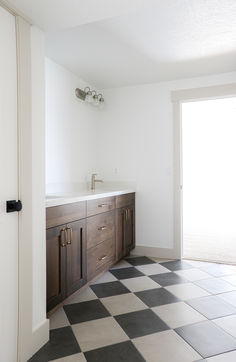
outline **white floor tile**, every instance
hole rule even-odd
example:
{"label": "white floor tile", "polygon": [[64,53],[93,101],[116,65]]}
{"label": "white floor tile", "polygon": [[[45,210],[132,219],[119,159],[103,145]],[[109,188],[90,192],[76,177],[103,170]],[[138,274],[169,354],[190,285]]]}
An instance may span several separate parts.
{"label": "white floor tile", "polygon": [[201,288],[191,283],[187,283],[183,284],[173,285],[164,288],[173,294],[178,298],[183,300],[187,300],[200,297],[206,296],[210,295],[210,294]]}
{"label": "white floor tile", "polygon": [[161,287],[158,283],[154,282],[153,280],[146,276],[142,277],[132,278],[120,280],[120,282],[124,284],[130,291],[135,292],[151,289],[153,289]]}
{"label": "white floor tile", "polygon": [[231,292],[220,294],[218,296],[227,302],[235,307],[236,307],[236,291],[233,291]]}
{"label": "white floor tile", "polygon": [[127,335],[113,317],[106,317],[108,318],[103,318],[82,323],[77,324],[72,326],[73,331],[76,337],[80,347],[83,352],[117,343],[123,342],[129,339]]}
{"label": "white floor tile", "polygon": [[232,336],[236,338],[236,315],[231,315],[233,316],[228,316],[220,318],[213,320],[213,322],[217,324],[217,325],[223,329],[228,333],[232,335]]}
{"label": "white floor tile", "polygon": [[106,308],[110,313],[112,315],[117,315],[136,311],[140,310],[147,309],[147,307],[138,297],[131,293],[127,293],[129,294],[125,294],[116,296],[108,297],[100,299]]}
{"label": "white floor tile", "polygon": [[199,268],[206,266],[210,266],[216,263],[213,263],[206,261],[193,260],[187,259],[183,259],[185,260],[194,267]]}
{"label": "white floor tile", "polygon": [[199,269],[186,269],[188,270],[184,270],[176,271],[175,273],[180,276],[185,278],[186,279],[190,281],[194,281],[206,279],[212,278],[212,276],[205,272]]}
{"label": "white floor tile", "polygon": [[71,325],[70,324],[64,311],[63,308],[60,308],[54,313],[50,316],[49,321],[50,325],[50,329],[54,329],[63,327],[67,326]]}
{"label": "white floor tile", "polygon": [[166,273],[170,272],[170,270],[161,265],[157,263],[155,264],[150,264],[138,266],[136,266],[136,269],[140,270],[143,274],[148,275],[153,275],[157,274]]}
{"label": "white floor tile", "polygon": [[220,278],[222,279],[235,286],[236,286],[236,275],[229,275],[231,276],[227,276]]}
{"label": "white floor tile", "polygon": [[233,352],[230,352],[215,356],[207,359],[207,362],[235,362],[236,360],[236,351],[231,351]]}
{"label": "white floor tile", "polygon": [[108,271],[108,272],[105,273],[92,284],[96,284],[110,282],[115,281],[118,279]]}
{"label": "white floor tile", "polygon": [[96,294],[92,291],[90,287],[88,287],[82,290],[82,291],[77,293],[74,297],[70,298],[65,304],[71,304],[83,302],[91,300],[97,299],[97,298]]}
{"label": "white floor tile", "polygon": [[165,362],[190,362],[195,361],[201,359],[201,356],[189,345],[179,336],[172,330],[162,332],[153,334],[142,337],[137,338],[132,340],[133,343],[139,351],[143,356],[146,362],[158,362],[156,361]]}
{"label": "white floor tile", "polygon": [[197,323],[201,321],[206,320],[206,318],[187,304],[183,302],[178,302],[180,303],[176,303],[164,305],[152,308],[152,309],[169,327],[174,329],[182,326],[190,324]]}

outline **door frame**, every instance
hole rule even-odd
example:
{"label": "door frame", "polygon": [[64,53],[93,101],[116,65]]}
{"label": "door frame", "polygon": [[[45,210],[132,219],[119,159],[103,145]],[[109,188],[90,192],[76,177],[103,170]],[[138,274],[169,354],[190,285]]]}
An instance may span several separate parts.
{"label": "door frame", "polygon": [[214,86],[180,90],[171,92],[171,99],[173,106],[173,141],[174,143],[173,148],[174,182],[173,188],[174,194],[174,202],[173,206],[174,214],[174,252],[177,259],[182,259],[183,255],[183,192],[182,194],[183,186],[183,177],[182,154],[182,104],[184,103],[198,101],[232,97],[236,96],[236,83],[232,83],[230,84],[218,85]]}

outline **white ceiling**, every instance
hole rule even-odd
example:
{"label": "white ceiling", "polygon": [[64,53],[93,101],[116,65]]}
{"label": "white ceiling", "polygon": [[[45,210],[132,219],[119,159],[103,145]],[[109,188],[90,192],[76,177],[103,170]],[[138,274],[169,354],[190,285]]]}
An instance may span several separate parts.
{"label": "white ceiling", "polygon": [[[11,0],[29,6],[26,14],[32,18],[34,22],[48,31],[46,35],[46,55],[64,66],[99,88],[114,87],[154,82],[224,72],[236,71],[236,0],[157,0],[153,1],[129,0],[124,1],[118,0],[72,0],[66,2],[72,6],[63,8],[61,6],[64,1],[42,0],[36,2],[31,0]],[[54,3],[57,3],[56,14],[52,12]],[[105,4],[116,4],[116,7],[106,7]],[[70,13],[77,6],[77,14]],[[29,5],[35,3],[34,7]]]}
{"label": "white ceiling", "polygon": [[47,32],[48,31],[74,27],[80,25],[104,19],[110,18],[141,9],[145,8],[154,4],[160,0],[6,0],[33,21],[31,22]]}

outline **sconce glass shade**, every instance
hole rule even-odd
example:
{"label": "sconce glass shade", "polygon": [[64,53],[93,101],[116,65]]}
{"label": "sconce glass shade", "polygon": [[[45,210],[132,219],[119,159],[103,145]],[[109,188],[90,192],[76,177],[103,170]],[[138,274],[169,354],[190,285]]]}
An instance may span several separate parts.
{"label": "sconce glass shade", "polygon": [[89,87],[86,87],[84,90],[84,91],[86,94],[85,101],[89,103],[91,103],[93,100],[92,92]]}
{"label": "sconce glass shade", "polygon": [[88,91],[86,95],[86,99],[85,97],[86,102],[91,103],[93,102],[93,98],[92,93],[91,91]]}
{"label": "sconce glass shade", "polygon": [[103,94],[99,94],[98,96],[99,102],[99,108],[103,108],[104,104],[104,99],[102,95]]}
{"label": "sconce glass shade", "polygon": [[98,106],[99,104],[99,99],[97,94],[96,93],[93,97],[93,104],[94,106]]}

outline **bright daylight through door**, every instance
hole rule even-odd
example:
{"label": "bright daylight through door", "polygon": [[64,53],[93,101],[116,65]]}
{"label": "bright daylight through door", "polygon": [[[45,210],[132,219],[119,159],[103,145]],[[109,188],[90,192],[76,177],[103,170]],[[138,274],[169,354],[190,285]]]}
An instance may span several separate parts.
{"label": "bright daylight through door", "polygon": [[236,263],[236,97],[184,103],[182,107],[182,130],[183,170],[183,257],[203,260]]}

